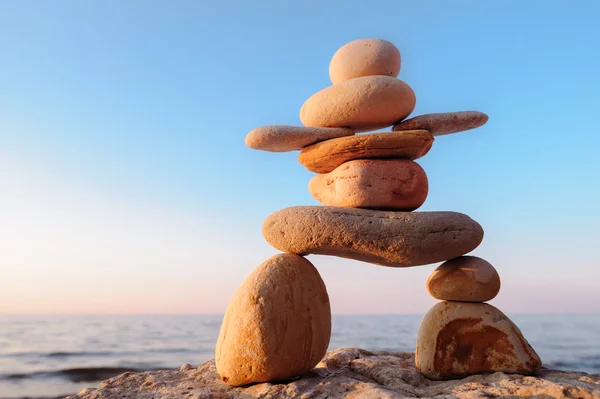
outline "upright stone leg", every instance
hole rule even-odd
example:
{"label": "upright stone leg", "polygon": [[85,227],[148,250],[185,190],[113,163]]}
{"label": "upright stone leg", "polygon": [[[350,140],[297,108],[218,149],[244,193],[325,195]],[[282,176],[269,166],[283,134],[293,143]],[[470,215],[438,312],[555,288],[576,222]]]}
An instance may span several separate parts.
{"label": "upright stone leg", "polygon": [[315,267],[305,258],[291,254],[277,254],[261,264],[246,280],[238,290],[228,306],[216,346],[216,367],[223,381],[230,385],[237,386],[260,382],[283,380],[298,376],[314,367],[325,355],[330,340],[331,328],[331,314],[329,300],[325,285]]}

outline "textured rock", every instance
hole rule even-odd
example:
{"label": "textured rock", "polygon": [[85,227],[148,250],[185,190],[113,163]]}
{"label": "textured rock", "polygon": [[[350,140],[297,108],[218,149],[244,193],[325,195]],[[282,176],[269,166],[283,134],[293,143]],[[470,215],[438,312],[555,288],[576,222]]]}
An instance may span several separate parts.
{"label": "textured rock", "polygon": [[458,378],[480,373],[501,372],[524,374],[536,374],[541,368],[541,360],[514,323],[498,309],[488,304],[459,302],[440,302],[428,311],[421,323],[418,334],[416,352],[416,365],[423,375],[432,379]]}
{"label": "textured rock", "polygon": [[383,75],[393,77],[397,77],[400,71],[401,65],[401,56],[399,51],[395,45],[388,41],[380,39],[360,39],[348,43],[341,47],[334,55],[330,63],[329,70],[330,79],[334,85],[343,81],[359,77],[378,75]]}
{"label": "textured rock", "polygon": [[344,163],[328,174],[321,174],[314,177],[309,184],[309,191],[318,201],[327,206],[335,206],[406,211],[415,210],[423,204],[427,196],[428,190],[428,182],[426,174],[422,167],[413,161],[400,159],[392,159],[390,160],[355,160]]}
{"label": "textured rock", "polygon": [[312,145],[303,149],[299,155],[298,161],[311,171],[318,173],[329,173],[344,163],[356,159],[377,159],[396,158],[413,160],[424,156],[430,149],[434,140],[433,136],[423,129],[414,131],[374,133],[334,139]]}
{"label": "textured rock", "polygon": [[395,212],[337,207],[307,206],[287,208],[274,213],[265,220],[262,231],[266,241],[276,248],[284,252],[299,254],[316,254],[337,256],[392,267],[402,267],[423,265],[442,261],[468,253],[477,247],[483,239],[483,230],[479,224],[464,214],[453,212]]}
{"label": "textured rock", "polygon": [[310,262],[302,257],[290,254],[278,254],[265,261],[252,273],[238,290],[230,303],[225,315],[216,347],[216,366],[223,380],[230,385],[236,386],[251,383],[286,379],[297,376],[313,368],[322,358],[326,352],[329,343],[331,328],[330,305],[326,288],[318,272]]}
{"label": "textured rock", "polygon": [[431,296],[437,299],[452,301],[483,302],[491,300],[498,294],[501,284],[499,275],[495,268],[488,262],[483,259],[472,256],[463,256],[446,261],[441,265],[432,273],[427,282],[427,289]]}
{"label": "textured rock", "polygon": [[323,128],[277,125],[271,125],[257,128],[248,133],[245,139],[246,146],[254,149],[275,152],[284,152],[298,150],[315,143],[335,138],[354,135],[354,131],[344,128]]}
{"label": "textured rock", "polygon": [[395,124],[407,117],[414,109],[416,102],[415,94],[408,84],[395,78],[383,76],[366,76],[345,81],[321,90],[309,98],[303,105],[300,112],[300,120],[305,126],[322,127],[346,127],[356,131],[365,131],[374,130]]}
{"label": "textured rock", "polygon": [[381,399],[430,398],[482,399],[487,398],[561,398],[600,399],[600,375],[543,369],[536,378],[498,372],[485,375],[476,375],[460,380],[430,381],[416,371],[413,353],[391,352],[372,352],[351,348],[332,351],[312,370],[296,380],[283,383],[264,383],[235,388],[227,385],[220,380],[213,360],[203,364],[196,369],[184,371],[168,370],[138,373],[126,373],[101,383],[97,389],[86,389],[67,399],[136,399],[147,398],[164,399],[171,398],[212,399],[295,398],[354,398]]}
{"label": "textured rock", "polygon": [[460,112],[434,113],[417,116],[399,123],[393,126],[393,131],[400,131],[420,129],[428,130],[433,136],[442,135],[464,131],[476,128],[485,124],[488,120],[488,116],[483,113],[475,111],[464,111]]}

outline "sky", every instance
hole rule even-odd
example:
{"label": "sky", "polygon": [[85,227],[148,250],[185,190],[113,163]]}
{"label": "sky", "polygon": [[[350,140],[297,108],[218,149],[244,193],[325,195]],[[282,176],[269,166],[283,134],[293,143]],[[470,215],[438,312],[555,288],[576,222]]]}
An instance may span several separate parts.
{"label": "sky", "polygon": [[[472,254],[488,259],[500,273],[503,289],[491,303],[507,313],[600,312],[600,184],[598,116],[600,112],[600,2],[508,1],[257,1],[8,1],[0,1],[0,314],[223,313],[234,293],[250,272],[278,251],[265,242],[261,233],[263,219],[279,209],[296,205],[319,205],[306,189],[312,174],[296,161],[297,152],[271,153],[245,148],[244,136],[256,126],[276,124],[299,125],[299,109],[309,96],[330,85],[327,65],[341,45],[356,39],[378,37],[394,42],[403,56],[400,77],[414,89],[418,102],[413,114],[469,110],[485,111],[491,119],[483,128],[437,138],[431,151],[418,161],[429,175],[429,197],[420,211],[449,210],[465,213],[480,223],[486,232],[483,243]],[[426,293],[425,281],[437,265],[409,268],[389,268],[327,256],[309,256],[327,285],[334,314],[396,313],[422,314],[437,302]]]}

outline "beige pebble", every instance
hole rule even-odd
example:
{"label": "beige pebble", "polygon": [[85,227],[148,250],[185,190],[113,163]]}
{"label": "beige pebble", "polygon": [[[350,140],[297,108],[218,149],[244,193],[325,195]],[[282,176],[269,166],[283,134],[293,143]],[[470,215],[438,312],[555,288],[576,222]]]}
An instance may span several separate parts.
{"label": "beige pebble", "polygon": [[498,309],[488,304],[460,302],[440,302],[429,310],[422,320],[418,333],[416,351],[416,366],[423,375],[431,379],[439,379],[462,378],[470,375],[497,372],[524,374],[534,374],[541,369],[541,360],[514,323]]}
{"label": "beige pebble", "polygon": [[354,135],[354,133],[351,129],[343,128],[322,128],[295,126],[277,125],[270,125],[257,128],[248,133],[245,139],[245,143],[247,147],[254,149],[273,152],[285,152],[289,151],[300,150],[306,146],[330,139]]}
{"label": "beige pebble", "polygon": [[480,244],[483,238],[483,230],[479,224],[466,215],[455,212],[397,212],[352,208],[313,206],[298,206],[280,210],[267,217],[263,224],[263,235],[268,243],[281,251],[303,255],[316,254],[335,256],[357,260],[390,267],[402,267],[424,265],[447,260],[470,252]]}
{"label": "beige pebble", "polygon": [[311,96],[303,105],[300,112],[300,120],[305,126],[320,127],[346,127],[358,132],[373,130],[390,126],[399,122],[408,116],[414,109],[416,102],[415,94],[408,84],[393,77],[381,76],[365,76],[344,81],[324,89]]}
{"label": "beige pebble", "polygon": [[339,138],[326,141],[309,146],[303,149],[299,155],[298,161],[310,171],[318,173],[329,173],[344,163],[356,159],[377,159],[396,158],[413,160],[424,156],[430,149],[434,140],[433,136],[424,130],[414,130],[416,131],[372,133]]}
{"label": "beige pebble", "polygon": [[463,256],[446,261],[432,273],[427,282],[427,289],[431,296],[437,299],[452,301],[483,302],[491,300],[498,294],[501,284],[499,275],[495,268],[486,260],[472,256]]}
{"label": "beige pebble", "polygon": [[435,113],[422,115],[411,118],[401,122],[393,126],[392,131],[399,131],[421,129],[427,130],[434,136],[442,135],[464,131],[476,128],[485,124],[488,120],[488,116],[482,112],[474,111],[463,111],[461,112]]}
{"label": "beige pebble", "polygon": [[232,386],[238,386],[256,382],[274,381],[288,379],[302,374],[314,367],[323,358],[329,343],[331,328],[331,316],[329,300],[325,285],[315,267],[305,258],[290,254],[278,254],[265,261],[249,276],[233,297],[227,309],[216,346],[215,358],[217,370],[223,381]]}
{"label": "beige pebble", "polygon": [[329,67],[329,74],[333,84],[359,77],[378,75],[383,75],[396,78],[400,72],[401,64],[401,56],[399,51],[396,46],[387,40],[377,39],[360,39],[348,43],[338,49],[332,58]]}
{"label": "beige pebble", "polygon": [[428,191],[428,182],[426,174],[422,167],[413,161],[400,159],[392,159],[384,160],[378,159],[366,160],[362,159],[347,162],[341,165],[331,172],[315,176],[309,183],[309,191],[318,201],[327,206],[335,206],[406,211],[411,211],[420,207],[425,201]]}

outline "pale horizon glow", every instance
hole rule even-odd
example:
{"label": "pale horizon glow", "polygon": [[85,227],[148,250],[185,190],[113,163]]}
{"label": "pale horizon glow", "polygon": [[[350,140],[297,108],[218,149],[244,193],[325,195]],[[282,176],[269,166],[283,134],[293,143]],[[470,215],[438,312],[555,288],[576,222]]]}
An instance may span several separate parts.
{"label": "pale horizon glow", "polygon": [[[452,210],[469,214],[485,228],[484,243],[471,254],[487,259],[500,273],[503,288],[491,303],[507,314],[600,313],[600,257],[597,226],[600,222],[600,160],[596,118],[600,85],[600,29],[592,18],[600,12],[597,2],[542,7],[515,2],[479,4],[460,10],[449,4],[385,3],[388,11],[346,7],[344,3],[273,4],[267,9],[231,4],[207,6],[192,4],[139,6],[120,3],[52,5],[25,1],[0,4],[0,314],[222,314],[235,291],[256,266],[278,252],[262,239],[262,222],[270,213],[292,205],[318,205],[306,188],[312,174],[297,163],[297,153],[276,154],[250,150],[244,146],[245,133],[262,124],[299,124],[298,112],[305,98],[329,84],[327,70],[330,57],[345,42],[361,37],[380,37],[396,43],[402,54],[401,78],[412,86],[417,96],[416,114],[477,109],[491,116],[488,124],[477,130],[437,138],[430,153],[418,161],[429,175],[430,193],[422,211]],[[309,256],[327,285],[334,314],[423,314],[437,302],[424,290],[427,278],[437,265],[396,269],[331,257]],[[332,27],[330,14],[340,21],[364,20],[361,24],[341,22]]]}

